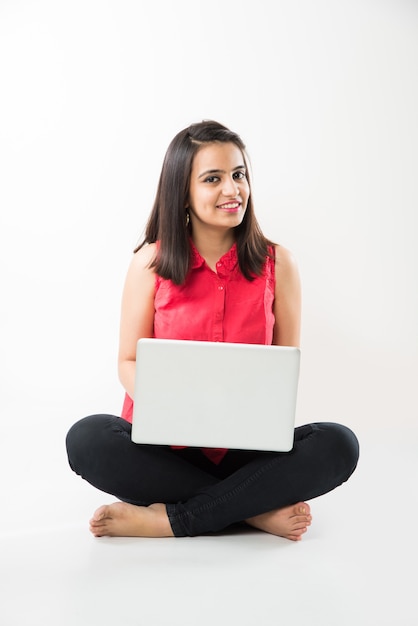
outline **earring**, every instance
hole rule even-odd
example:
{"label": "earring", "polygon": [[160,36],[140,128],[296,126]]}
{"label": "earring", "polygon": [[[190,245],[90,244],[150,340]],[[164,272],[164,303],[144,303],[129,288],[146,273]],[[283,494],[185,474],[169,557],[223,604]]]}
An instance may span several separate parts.
{"label": "earring", "polygon": [[186,217],[185,224],[186,228],[188,227],[190,219],[189,213],[187,211],[186,213]]}

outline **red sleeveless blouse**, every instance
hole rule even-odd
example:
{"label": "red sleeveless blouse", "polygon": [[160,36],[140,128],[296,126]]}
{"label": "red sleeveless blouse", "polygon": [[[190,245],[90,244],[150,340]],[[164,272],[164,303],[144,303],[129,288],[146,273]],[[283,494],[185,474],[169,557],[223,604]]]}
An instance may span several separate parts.
{"label": "red sleeveless blouse", "polygon": [[[216,272],[211,269],[191,242],[192,257],[191,268],[183,285],[177,285],[156,275],[155,288],[155,296],[154,337],[159,338],[241,343],[271,345],[275,320],[273,310],[275,286],[274,258],[266,257],[262,275],[255,277],[253,281],[247,280],[241,272],[238,263],[236,244],[217,261]],[[132,423],[133,401],[126,393],[121,417]],[[203,452],[215,463],[219,463],[226,452],[226,449],[204,448]]]}

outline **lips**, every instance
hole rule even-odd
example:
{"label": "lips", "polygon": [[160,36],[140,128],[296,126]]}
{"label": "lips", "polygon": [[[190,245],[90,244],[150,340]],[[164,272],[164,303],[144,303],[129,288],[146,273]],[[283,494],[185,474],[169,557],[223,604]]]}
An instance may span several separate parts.
{"label": "lips", "polygon": [[241,207],[241,203],[237,202],[230,202],[225,204],[217,205],[218,209],[223,211],[230,212],[235,212],[239,211]]}

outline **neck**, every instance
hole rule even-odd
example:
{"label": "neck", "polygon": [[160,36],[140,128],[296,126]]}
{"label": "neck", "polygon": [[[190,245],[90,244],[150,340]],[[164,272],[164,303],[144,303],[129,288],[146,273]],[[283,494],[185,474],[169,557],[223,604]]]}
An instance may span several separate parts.
{"label": "neck", "polygon": [[211,268],[215,270],[217,261],[229,250],[235,241],[234,232],[230,229],[223,233],[215,232],[211,233],[205,232],[204,236],[199,236],[198,232],[193,231],[191,237],[196,248],[200,254]]}

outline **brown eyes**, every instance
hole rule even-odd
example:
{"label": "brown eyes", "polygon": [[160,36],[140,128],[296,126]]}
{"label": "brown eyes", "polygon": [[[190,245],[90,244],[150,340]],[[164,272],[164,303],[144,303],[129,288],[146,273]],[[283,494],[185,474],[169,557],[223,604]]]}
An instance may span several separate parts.
{"label": "brown eyes", "polygon": [[[244,171],[233,172],[233,179],[236,180],[242,180],[246,178],[246,175]],[[209,183],[214,183],[219,181],[221,177],[218,176],[213,175],[206,177],[203,181]]]}

